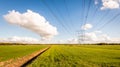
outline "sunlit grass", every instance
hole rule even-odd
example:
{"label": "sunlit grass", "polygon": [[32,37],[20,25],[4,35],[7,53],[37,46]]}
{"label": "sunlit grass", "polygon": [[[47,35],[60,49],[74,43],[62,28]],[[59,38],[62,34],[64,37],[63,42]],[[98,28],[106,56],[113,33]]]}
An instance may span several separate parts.
{"label": "sunlit grass", "polygon": [[13,59],[24,56],[28,55],[34,52],[46,47],[45,45],[11,45],[13,46],[9,45],[4,45],[6,46],[0,46],[0,62],[3,61],[10,60],[8,59]]}
{"label": "sunlit grass", "polygon": [[89,45],[73,46],[57,45],[55,45],[47,51],[41,55],[34,61],[29,65],[27,66],[30,67],[40,67],[38,66],[43,67],[113,67],[111,66],[116,67],[120,67],[120,47],[118,44],[117,46],[115,45],[111,46],[113,45],[100,46],[92,45],[93,46]]}

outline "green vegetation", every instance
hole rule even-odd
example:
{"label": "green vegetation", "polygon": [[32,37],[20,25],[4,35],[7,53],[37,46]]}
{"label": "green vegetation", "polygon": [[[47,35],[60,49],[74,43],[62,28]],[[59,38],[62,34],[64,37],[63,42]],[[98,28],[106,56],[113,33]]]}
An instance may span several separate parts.
{"label": "green vegetation", "polygon": [[30,64],[29,63],[28,67],[120,67],[120,45],[101,45],[103,46],[97,45],[81,45],[77,46],[73,45],[70,46],[66,45],[53,45],[51,48],[41,55],[34,61]]}
{"label": "green vegetation", "polygon": [[16,58],[25,56],[30,54],[41,49],[47,47],[44,45],[3,45],[5,46],[1,45],[0,48],[0,62],[3,61],[9,60],[12,59],[16,59]]}
{"label": "green vegetation", "polygon": [[[120,45],[52,45],[52,47],[42,54],[35,59],[32,63],[27,66],[28,67],[120,67]],[[14,59],[28,55],[34,52],[44,48],[48,46],[46,45],[1,45],[0,48],[0,62],[2,61],[11,60],[9,59]]]}

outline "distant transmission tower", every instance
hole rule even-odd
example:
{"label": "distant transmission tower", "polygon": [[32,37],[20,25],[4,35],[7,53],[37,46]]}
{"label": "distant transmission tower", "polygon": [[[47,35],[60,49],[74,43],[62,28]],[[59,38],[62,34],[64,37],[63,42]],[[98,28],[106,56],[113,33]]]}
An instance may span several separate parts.
{"label": "distant transmission tower", "polygon": [[79,30],[81,31],[77,31],[78,43],[79,44],[80,44],[84,43],[85,37],[85,31],[83,30]]}

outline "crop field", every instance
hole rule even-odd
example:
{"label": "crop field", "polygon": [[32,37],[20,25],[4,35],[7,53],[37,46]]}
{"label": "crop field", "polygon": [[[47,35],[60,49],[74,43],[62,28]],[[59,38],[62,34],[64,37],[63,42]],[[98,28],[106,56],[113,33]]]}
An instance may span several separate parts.
{"label": "crop field", "polygon": [[0,46],[0,63],[2,61],[11,60],[9,59],[14,59],[28,55],[34,52],[46,47],[45,45],[37,46],[39,45],[29,45],[31,46],[25,45],[11,45],[13,46],[9,45],[2,46],[4,45]]}
{"label": "crop field", "polygon": [[[30,60],[32,61],[25,66],[26,67],[120,67],[120,45],[51,45],[51,47],[46,51],[38,56],[33,60]],[[34,52],[42,49],[48,46],[46,45],[15,45],[9,46],[11,45],[8,45],[4,46],[0,46],[0,62],[3,61],[4,61],[17,58],[20,57],[24,57],[22,56],[28,55]]]}
{"label": "crop field", "polygon": [[50,49],[38,57],[33,62],[26,67],[120,67],[120,46],[118,45],[112,45],[114,46],[108,45],[99,46],[97,45],[82,45],[78,46],[72,45],[74,46],[60,45],[62,46],[57,45],[53,45]]}

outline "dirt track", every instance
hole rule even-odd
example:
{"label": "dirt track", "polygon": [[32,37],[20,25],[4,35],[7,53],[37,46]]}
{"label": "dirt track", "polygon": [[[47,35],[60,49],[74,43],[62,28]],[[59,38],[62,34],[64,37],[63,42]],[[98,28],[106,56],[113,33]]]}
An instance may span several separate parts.
{"label": "dirt track", "polygon": [[1,62],[0,67],[22,67],[29,63],[31,61],[38,56],[50,48],[50,46],[48,47],[33,53],[27,56],[25,56],[21,58],[19,58],[13,61],[14,60],[9,61]]}

